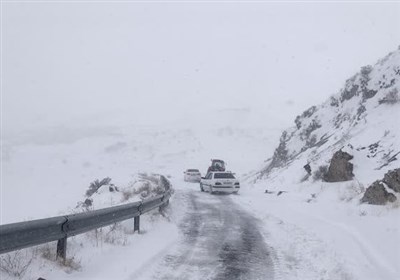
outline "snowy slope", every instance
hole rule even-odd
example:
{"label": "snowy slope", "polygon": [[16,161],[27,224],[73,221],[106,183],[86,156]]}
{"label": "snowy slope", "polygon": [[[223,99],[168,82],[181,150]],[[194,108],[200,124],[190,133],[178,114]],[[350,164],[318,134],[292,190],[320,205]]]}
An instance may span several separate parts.
{"label": "snowy slope", "polygon": [[[284,131],[280,139],[279,145],[264,167],[253,174],[248,182],[248,191],[235,201],[251,209],[264,223],[269,235],[266,242],[275,244],[279,249],[277,266],[281,267],[281,279],[399,279],[400,275],[400,222],[399,195],[397,202],[383,206],[360,204],[360,200],[366,188],[377,179],[381,179],[388,170],[400,167],[399,157],[400,149],[400,101],[399,97],[400,85],[400,48],[383,58],[373,66],[362,67],[361,71],[345,82],[344,88],[321,105],[311,107],[295,119],[294,126]],[[354,180],[345,182],[333,183],[323,182],[315,176],[321,166],[329,165],[332,155],[341,148],[354,156],[351,161],[354,165]],[[308,177],[304,167],[309,162],[313,175]],[[263,196],[259,194],[265,190],[269,190]]]}
{"label": "snowy slope", "polygon": [[[399,99],[400,83],[400,50],[396,50],[379,61],[373,66],[365,66],[355,75],[346,81],[344,88],[321,105],[311,107],[296,118],[294,126],[284,131],[281,136],[279,145],[274,154],[265,167],[257,175],[258,179],[267,177],[283,185],[288,179],[299,183],[305,173],[303,166],[309,162],[313,171],[324,165],[328,165],[333,153],[343,148],[355,157],[353,159],[355,179],[366,185],[382,177],[387,170],[399,167],[399,161],[395,158],[400,152],[400,127],[398,123],[400,119],[400,103]],[[288,174],[296,174],[296,176],[285,176]]]}

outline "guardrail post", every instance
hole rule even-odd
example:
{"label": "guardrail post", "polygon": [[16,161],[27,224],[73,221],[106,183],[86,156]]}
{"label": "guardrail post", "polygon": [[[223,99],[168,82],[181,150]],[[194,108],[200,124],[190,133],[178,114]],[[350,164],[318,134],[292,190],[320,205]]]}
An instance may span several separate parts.
{"label": "guardrail post", "polygon": [[140,216],[136,216],[135,218],[134,216],[134,232],[138,231],[139,234],[140,232]]}
{"label": "guardrail post", "polygon": [[64,238],[60,239],[59,239],[57,243],[57,259],[60,258],[64,261],[66,260],[67,241],[67,237]]}

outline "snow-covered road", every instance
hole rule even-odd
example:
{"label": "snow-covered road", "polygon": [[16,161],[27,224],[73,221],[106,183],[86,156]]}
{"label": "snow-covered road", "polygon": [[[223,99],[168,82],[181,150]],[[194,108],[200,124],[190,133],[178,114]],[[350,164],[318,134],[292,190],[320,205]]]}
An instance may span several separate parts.
{"label": "snow-covered road", "polygon": [[179,226],[182,238],[167,251],[162,254],[152,267],[147,267],[145,272],[133,275],[132,279],[274,279],[274,269],[270,251],[265,242],[259,227],[259,221],[232,201],[231,196],[227,195],[213,195],[188,188],[187,190],[179,189],[175,195],[176,200],[184,200],[187,204],[187,211]]}

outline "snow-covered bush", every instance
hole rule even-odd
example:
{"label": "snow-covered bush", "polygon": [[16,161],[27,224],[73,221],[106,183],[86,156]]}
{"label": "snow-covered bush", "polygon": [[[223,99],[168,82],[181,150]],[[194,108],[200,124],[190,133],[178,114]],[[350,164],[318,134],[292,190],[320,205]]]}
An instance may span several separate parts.
{"label": "snow-covered bush", "polygon": [[139,199],[144,199],[152,197],[163,194],[166,190],[170,187],[169,182],[165,177],[156,174],[139,173],[137,179],[130,183],[126,188],[122,189],[123,201],[126,201],[134,197],[141,198]]}
{"label": "snow-covered bush", "polygon": [[[111,179],[107,177],[102,180],[96,180],[91,183],[89,188],[86,192],[83,202],[79,202],[75,209],[76,213],[90,211],[138,201],[153,197],[162,194],[171,187],[170,182],[164,176],[157,174],[140,173],[134,175],[132,181],[128,183],[126,187],[118,187],[111,183]],[[127,221],[117,223],[85,233],[85,236],[93,247],[98,247],[105,243],[114,245],[125,246],[128,242],[128,238],[127,234],[131,234],[134,232],[133,227],[133,222]],[[90,197],[87,196],[90,192]],[[155,215],[159,215],[157,212]]]}
{"label": "snow-covered bush", "polygon": [[86,196],[89,197],[91,196],[101,188],[102,186],[107,185],[111,182],[111,178],[107,177],[100,181],[97,179],[91,183],[87,191],[86,192]]}

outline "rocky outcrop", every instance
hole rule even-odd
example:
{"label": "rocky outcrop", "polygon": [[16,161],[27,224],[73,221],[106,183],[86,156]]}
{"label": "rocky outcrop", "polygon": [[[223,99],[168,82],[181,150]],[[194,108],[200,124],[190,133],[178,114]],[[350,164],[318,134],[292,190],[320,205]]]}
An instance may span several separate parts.
{"label": "rocky outcrop", "polygon": [[389,202],[393,202],[397,199],[395,195],[387,191],[382,181],[377,180],[369,187],[368,187],[362,199],[361,200],[362,203],[366,203],[376,205],[384,205]]}
{"label": "rocky outcrop", "polygon": [[353,156],[341,150],[338,150],[333,156],[331,160],[330,165],[327,172],[324,177],[325,182],[339,182],[352,180],[354,176],[353,171],[353,164],[349,162],[353,157]]}
{"label": "rocky outcrop", "polygon": [[374,182],[370,187],[369,186],[360,202],[377,205],[383,205],[389,202],[393,202],[397,199],[395,195],[387,191],[384,184],[389,188],[398,193],[400,193],[400,168],[388,171],[384,176],[383,180],[379,180]]}
{"label": "rocky outcrop", "polygon": [[400,193],[400,168],[399,168],[389,171],[384,175],[383,182],[385,182],[389,188],[396,192]]}

